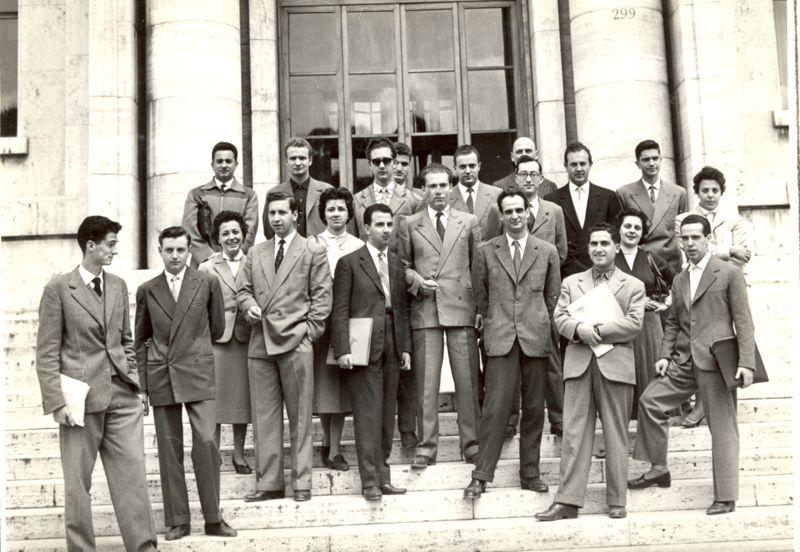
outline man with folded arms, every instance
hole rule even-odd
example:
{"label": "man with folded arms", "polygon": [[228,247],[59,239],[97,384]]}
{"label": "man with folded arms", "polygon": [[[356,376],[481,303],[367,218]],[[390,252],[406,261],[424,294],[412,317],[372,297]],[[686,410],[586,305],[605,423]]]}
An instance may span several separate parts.
{"label": "man with folded arms", "polygon": [[710,348],[714,341],[735,336],[738,344],[738,366],[736,376],[745,388],[752,384],[755,362],[754,328],[748,302],[744,277],[736,265],[721,260],[708,251],[713,232],[707,218],[697,214],[689,214],[680,223],[680,239],[689,263],[687,269],[674,278],[672,290],[672,309],[665,328],[660,357],[655,366],[656,372],[661,377],[651,383],[640,398],[638,430],[634,459],[651,462],[651,470],[627,483],[630,489],[640,489],[652,486],[669,487],[672,480],[667,465],[669,423],[667,413],[697,392],[707,415],[712,441],[714,501],[706,511],[708,515],[726,514],[735,510],[735,502],[738,498],[739,454],[739,438],[736,410],[736,392],[728,390]]}
{"label": "man with folded arms", "polygon": [[[560,467],[560,485],[553,504],[546,511],[536,514],[537,520],[548,521],[577,517],[579,508],[583,508],[591,463],[597,413],[601,418],[606,452],[606,480],[609,518],[626,518],[626,488],[628,453],[628,430],[635,380],[633,340],[641,330],[646,302],[645,286],[641,281],[615,268],[615,257],[619,250],[620,235],[617,228],[607,223],[597,223],[588,230],[588,252],[592,265],[590,269],[567,277],[563,282],[554,318],[558,332],[568,340],[563,368],[565,384],[562,445]],[[569,310],[570,305],[597,287],[606,284],[621,310],[622,316],[592,325],[578,320]],[[593,348],[602,343],[614,345],[612,349],[597,357]]]}

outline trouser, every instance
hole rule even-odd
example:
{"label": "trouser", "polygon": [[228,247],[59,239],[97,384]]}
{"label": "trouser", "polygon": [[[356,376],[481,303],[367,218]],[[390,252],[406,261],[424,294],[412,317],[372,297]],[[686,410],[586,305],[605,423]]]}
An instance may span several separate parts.
{"label": "trouser", "polygon": [[412,369],[407,371],[401,371],[399,375],[399,380],[397,392],[397,418],[398,430],[402,433],[413,432],[417,424],[417,379],[416,375],[417,371],[417,362],[412,362]]}

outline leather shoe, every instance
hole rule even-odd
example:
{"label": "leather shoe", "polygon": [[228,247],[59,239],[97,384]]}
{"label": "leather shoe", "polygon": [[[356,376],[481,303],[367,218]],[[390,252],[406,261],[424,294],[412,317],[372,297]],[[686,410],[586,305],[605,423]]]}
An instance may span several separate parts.
{"label": "leather shoe", "polygon": [[562,424],[558,423],[560,424],[551,424],[550,426],[550,430],[551,434],[561,437],[563,437],[563,428]]}
{"label": "leather shoe", "polygon": [[476,465],[477,463],[478,455],[477,453],[472,455],[465,458],[465,462],[468,464]]}
{"label": "leather shoe", "polygon": [[645,478],[645,474],[643,474],[638,478],[627,481],[627,487],[630,489],[644,489],[654,485],[663,488],[669,488],[671,485],[671,475],[669,471],[652,479]]}
{"label": "leather shoe", "polygon": [[424,469],[430,465],[436,464],[436,460],[432,458],[422,455],[416,455],[412,461],[410,465],[411,469],[420,470]]}
{"label": "leather shoe", "polygon": [[385,483],[380,485],[380,490],[382,494],[387,495],[399,495],[406,494],[407,490],[404,488],[396,487],[389,483]]}
{"label": "leather shoe", "polygon": [[166,541],[178,540],[185,536],[187,536],[191,533],[191,529],[190,524],[184,524],[170,527],[170,529],[165,533],[164,538]]}
{"label": "leather shoe", "polygon": [[401,432],[401,444],[403,448],[411,448],[417,446],[418,439],[416,433],[413,431],[409,432]]}
{"label": "leather shoe", "polygon": [[549,488],[547,484],[540,479],[541,478],[535,477],[537,478],[521,478],[520,485],[521,489],[533,491],[538,492],[548,492]]}
{"label": "leather shoe", "polygon": [[223,520],[217,523],[205,523],[205,534],[210,536],[231,537],[237,537],[237,531],[231,527]]}
{"label": "leather shoe", "polygon": [[706,511],[706,515],[717,515],[730,513],[735,511],[735,501],[714,501],[710,507]]}
{"label": "leather shoe", "polygon": [[619,519],[626,518],[627,515],[626,508],[622,506],[609,506],[609,510],[608,514],[609,518],[615,519]]}
{"label": "leather shoe", "polygon": [[294,490],[294,501],[298,502],[309,501],[311,498],[311,490]]}
{"label": "leather shoe", "polygon": [[281,499],[285,497],[285,490],[281,489],[282,490],[262,491],[256,491],[245,496],[244,499],[245,502],[255,502],[276,499]]}
{"label": "leather shoe", "polygon": [[237,474],[247,475],[252,474],[252,469],[246,462],[243,464],[238,464],[235,459],[232,459],[232,463]]}
{"label": "leather shoe", "polygon": [[332,469],[339,471],[349,471],[349,465],[345,458],[341,455],[336,455],[332,460]]}
{"label": "leather shoe", "polygon": [[363,489],[362,494],[367,501],[381,501],[382,497],[381,489],[377,486],[371,486]]}
{"label": "leather shoe", "polygon": [[476,479],[472,479],[470,483],[464,490],[463,494],[465,499],[476,499],[480,498],[481,494],[486,491],[486,482]]}
{"label": "leather shoe", "polygon": [[564,519],[573,519],[578,517],[578,509],[574,506],[554,502],[546,511],[535,514],[535,518],[541,521],[554,521]]}
{"label": "leather shoe", "polygon": [[516,434],[517,430],[516,426],[506,426],[505,430],[504,431],[504,439],[509,439],[513,438]]}

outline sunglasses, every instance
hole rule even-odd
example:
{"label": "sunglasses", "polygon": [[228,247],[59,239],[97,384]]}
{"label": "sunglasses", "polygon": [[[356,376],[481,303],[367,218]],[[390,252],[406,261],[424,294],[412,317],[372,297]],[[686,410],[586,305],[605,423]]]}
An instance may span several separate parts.
{"label": "sunglasses", "polygon": [[394,158],[390,158],[386,157],[388,158],[376,158],[370,159],[370,162],[373,166],[378,167],[382,164],[385,166],[389,166],[394,160]]}

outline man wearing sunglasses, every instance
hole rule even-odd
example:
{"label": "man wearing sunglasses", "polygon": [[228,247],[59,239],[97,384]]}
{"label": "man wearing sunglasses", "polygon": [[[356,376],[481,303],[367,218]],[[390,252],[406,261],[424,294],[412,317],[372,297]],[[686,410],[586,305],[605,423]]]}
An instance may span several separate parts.
{"label": "man wearing sunglasses", "polygon": [[[508,189],[516,184],[516,175],[519,158],[524,155],[532,158],[538,161],[539,156],[535,142],[530,138],[525,136],[521,136],[512,144],[511,161],[514,170],[503,178],[493,182],[493,185],[502,189]],[[543,197],[557,189],[556,184],[549,179],[543,178],[538,186],[538,193],[539,197]]]}

